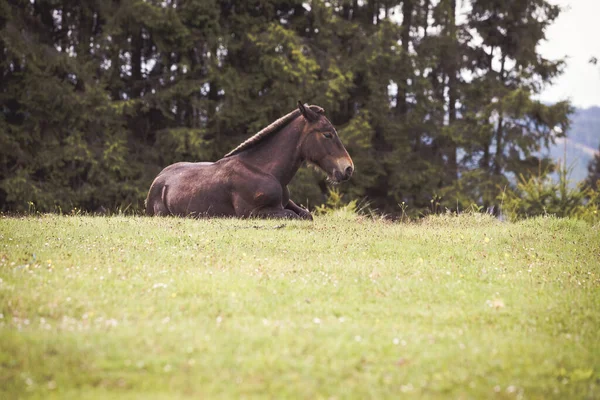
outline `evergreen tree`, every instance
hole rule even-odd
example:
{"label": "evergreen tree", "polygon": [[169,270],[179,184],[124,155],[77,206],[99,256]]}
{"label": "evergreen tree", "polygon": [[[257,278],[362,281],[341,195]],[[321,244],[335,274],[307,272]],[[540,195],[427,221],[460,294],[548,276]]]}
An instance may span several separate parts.
{"label": "evergreen tree", "polygon": [[456,200],[463,200],[463,208],[473,201],[482,202],[485,207],[494,206],[498,191],[510,183],[509,178],[520,174],[529,175],[541,170],[546,171],[551,169],[551,160],[537,156],[536,152],[554,142],[556,138],[564,135],[569,125],[568,115],[573,111],[567,101],[548,106],[531,98],[561,73],[564,62],[545,59],[536,52],[537,45],[545,36],[545,30],[559,16],[560,8],[543,0],[529,0],[517,2],[506,2],[494,0],[474,0],[468,17],[469,51],[464,54],[469,58],[471,79],[464,88],[464,93],[459,111],[464,121],[462,125],[464,139],[461,178],[453,188],[448,188],[446,192],[451,199],[450,204],[456,204]]}
{"label": "evergreen tree", "polygon": [[[294,108],[297,100],[323,105],[354,160],[357,172],[350,182],[340,187],[346,199],[368,198],[378,210],[395,213],[402,201],[416,212],[429,208],[432,197],[442,195],[446,206],[463,208],[474,202],[493,206],[497,193],[516,176],[551,165],[534,154],[568,129],[569,103],[544,105],[531,98],[560,73],[563,61],[544,60],[535,49],[560,10],[544,0],[519,1],[471,0],[466,18],[460,19],[457,0],[317,1],[307,3],[300,0],[254,0],[236,3],[230,0],[147,0],[76,2],[41,0],[0,0],[0,210],[26,210],[30,201],[40,210],[108,207],[140,207],[153,177],[165,166],[176,161],[214,161],[267,124]],[[302,168],[291,188],[294,196],[312,207],[322,203],[328,190],[323,174]]]}
{"label": "evergreen tree", "polygon": [[60,10],[45,2],[18,1],[9,6],[6,2],[2,3],[2,82],[1,156],[0,197],[3,209],[20,211],[28,208],[27,202],[33,202],[40,210],[69,209],[79,207],[92,210],[102,204],[114,206],[140,197],[139,188],[128,186],[123,180],[129,172],[127,162],[126,132],[112,109],[103,89],[97,82],[92,57],[89,31],[95,29],[94,25],[81,15],[90,15],[92,11],[79,5],[69,12],[70,17],[78,15],[85,25],[77,24],[73,35],[66,35],[66,19],[61,18]]}
{"label": "evergreen tree", "polygon": [[584,183],[585,186],[592,189],[596,191],[598,190],[598,183],[600,180],[600,148],[599,150],[594,156],[594,157],[588,166],[588,175]]}

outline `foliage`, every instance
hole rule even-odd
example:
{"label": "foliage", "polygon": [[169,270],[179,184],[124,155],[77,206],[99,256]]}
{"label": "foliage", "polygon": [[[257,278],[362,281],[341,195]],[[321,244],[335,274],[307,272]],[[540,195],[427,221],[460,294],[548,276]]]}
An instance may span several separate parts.
{"label": "foliage", "polygon": [[586,220],[591,223],[597,223],[600,219],[600,192],[592,188],[586,188],[581,185],[575,189],[569,187],[568,174],[568,169],[563,167],[560,171],[558,183],[546,174],[527,178],[523,175],[519,175],[519,181],[514,189],[509,188],[501,195],[502,211],[509,219],[514,220],[535,216],[546,215],[553,215],[559,217],[568,217]]}
{"label": "foliage", "polygon": [[591,107],[586,109],[577,108],[570,118],[571,125],[565,139],[557,143],[549,148],[549,153],[554,160],[566,160],[573,169],[570,175],[573,187],[582,181],[586,180],[589,173],[589,163],[592,162],[600,144],[600,136],[598,133],[600,125],[600,107]]}
{"label": "foliage", "polygon": [[485,215],[430,216],[417,225],[332,216],[316,217],[314,222],[290,221],[191,220],[170,218],[56,216],[42,215],[24,218],[0,218],[0,369],[1,373],[0,398],[89,399],[121,398],[160,399],[277,397],[282,398],[396,398],[400,395],[431,398],[596,398],[600,389],[600,350],[598,346],[600,287],[598,272],[599,232],[582,221],[544,217],[509,224]]}
{"label": "foliage", "polygon": [[[215,161],[260,128],[293,109],[298,99],[323,106],[352,155],[357,171],[352,180],[340,188],[349,200],[366,198],[382,213],[396,213],[402,201],[417,213],[428,213],[432,196],[442,194],[442,207],[463,209],[474,203],[494,208],[499,188],[507,184],[511,175],[532,175],[540,163],[550,166],[551,161],[538,155],[568,130],[569,103],[547,105],[534,100],[536,94],[562,72],[563,60],[546,60],[536,52],[546,30],[561,10],[546,0],[528,0],[519,2],[435,0],[347,1],[255,0],[240,2],[213,0],[55,2],[47,0],[0,0],[0,210],[24,211],[31,202],[41,211],[130,207],[139,210],[152,179],[164,166],[177,161]],[[311,207],[321,204],[328,191],[324,175],[303,171],[292,185],[292,193]]]}
{"label": "foliage", "polygon": [[598,191],[600,188],[598,184],[600,181],[600,145],[598,151],[590,162],[588,166],[588,175],[584,183],[585,187],[589,188],[592,190]]}
{"label": "foliage", "polygon": [[329,189],[327,198],[326,202],[316,207],[315,210],[317,214],[322,215],[339,212],[351,214],[354,214],[358,211],[357,200],[352,200],[348,202],[343,200],[344,195],[336,188],[331,188],[333,189]]}

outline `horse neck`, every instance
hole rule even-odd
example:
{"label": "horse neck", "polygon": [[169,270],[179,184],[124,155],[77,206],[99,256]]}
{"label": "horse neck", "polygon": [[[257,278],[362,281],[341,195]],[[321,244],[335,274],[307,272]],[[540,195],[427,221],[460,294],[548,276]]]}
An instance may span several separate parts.
{"label": "horse neck", "polygon": [[263,143],[259,143],[253,148],[239,154],[245,162],[257,167],[261,170],[272,175],[284,186],[290,182],[303,162],[300,143],[302,129],[304,122],[302,118],[297,118],[277,132],[273,133],[271,137],[265,138]]}

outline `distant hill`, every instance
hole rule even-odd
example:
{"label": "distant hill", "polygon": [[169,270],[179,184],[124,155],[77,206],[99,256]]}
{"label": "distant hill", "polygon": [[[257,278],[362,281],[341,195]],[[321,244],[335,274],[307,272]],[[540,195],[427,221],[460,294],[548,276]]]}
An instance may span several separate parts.
{"label": "distant hill", "polygon": [[571,117],[572,124],[570,129],[567,133],[567,138],[558,140],[556,144],[549,149],[549,153],[552,158],[557,161],[562,161],[565,157],[565,145],[567,164],[572,170],[570,175],[570,179],[573,186],[580,181],[587,177],[587,167],[600,145],[600,107],[593,107],[585,109],[576,109],[574,113]]}

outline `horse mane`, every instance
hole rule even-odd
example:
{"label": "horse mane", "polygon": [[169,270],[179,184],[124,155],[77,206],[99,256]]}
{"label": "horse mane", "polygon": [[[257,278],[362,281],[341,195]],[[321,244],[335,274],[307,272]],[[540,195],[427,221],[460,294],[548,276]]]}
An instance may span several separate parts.
{"label": "horse mane", "polygon": [[[255,146],[261,142],[266,138],[271,136],[280,131],[284,127],[290,123],[301,114],[298,108],[273,122],[245,141],[224,156],[224,158],[230,157]],[[319,114],[324,114],[324,109],[318,106],[312,105],[307,108]]]}

